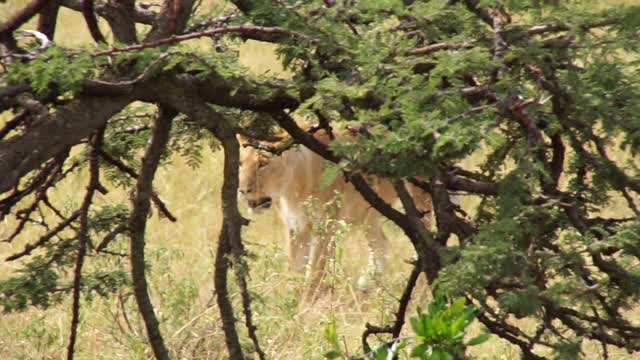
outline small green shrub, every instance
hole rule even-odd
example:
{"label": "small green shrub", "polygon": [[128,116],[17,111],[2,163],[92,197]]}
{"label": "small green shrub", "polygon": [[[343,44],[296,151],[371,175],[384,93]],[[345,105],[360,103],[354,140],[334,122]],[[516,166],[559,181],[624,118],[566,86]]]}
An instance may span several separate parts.
{"label": "small green shrub", "polygon": [[[417,358],[428,360],[452,360],[464,358],[467,347],[481,344],[489,339],[489,333],[483,333],[465,342],[464,340],[467,327],[472,323],[476,315],[476,308],[472,305],[467,305],[465,297],[460,297],[450,302],[442,295],[437,295],[433,301],[429,304],[426,313],[418,305],[416,316],[409,318],[414,335],[407,337],[394,338],[361,357],[351,357],[351,359],[373,359],[377,360],[396,359],[402,354],[406,357]],[[348,358],[346,354],[342,349],[334,321],[330,321],[324,328],[324,336],[330,350],[323,354],[326,359]],[[408,347],[412,348],[410,352],[404,351]]]}

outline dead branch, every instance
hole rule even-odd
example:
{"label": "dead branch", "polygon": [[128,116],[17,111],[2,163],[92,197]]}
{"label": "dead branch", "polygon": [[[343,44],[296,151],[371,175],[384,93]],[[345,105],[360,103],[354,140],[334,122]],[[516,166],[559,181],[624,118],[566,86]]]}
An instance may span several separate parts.
{"label": "dead branch", "polygon": [[21,219],[10,236],[1,241],[4,242],[10,242],[17,236],[21,233],[30,215],[38,206],[40,202],[44,197],[48,189],[53,185],[62,169],[63,163],[58,163],[45,183],[38,190],[34,199],[29,207],[20,211],[23,215]]}

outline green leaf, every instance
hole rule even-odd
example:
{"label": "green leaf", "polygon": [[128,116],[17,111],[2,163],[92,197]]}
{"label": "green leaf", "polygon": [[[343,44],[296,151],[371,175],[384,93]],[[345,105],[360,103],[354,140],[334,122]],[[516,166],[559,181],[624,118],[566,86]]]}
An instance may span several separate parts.
{"label": "green leaf", "polygon": [[412,317],[410,318],[411,326],[413,330],[417,335],[425,337],[425,332],[420,315],[417,317]]}
{"label": "green leaf", "polygon": [[422,357],[427,351],[430,347],[430,345],[425,343],[423,343],[413,348],[410,354],[411,357]]}
{"label": "green leaf", "polygon": [[334,350],[330,350],[324,354],[324,357],[327,359],[334,359],[342,357],[343,355],[340,351]]}
{"label": "green leaf", "polygon": [[325,190],[335,181],[338,176],[340,172],[340,165],[328,162],[325,162],[324,164],[322,173],[320,179],[320,190]]}
{"label": "green leaf", "polygon": [[385,360],[388,358],[389,350],[385,345],[382,346],[376,349],[374,355],[376,360]]}
{"label": "green leaf", "polygon": [[447,352],[441,349],[436,348],[432,350],[431,356],[428,358],[431,360],[453,360],[453,357]]}
{"label": "green leaf", "polygon": [[467,342],[467,346],[472,346],[481,344],[485,342],[490,338],[490,334],[488,333],[483,333],[471,339]]}

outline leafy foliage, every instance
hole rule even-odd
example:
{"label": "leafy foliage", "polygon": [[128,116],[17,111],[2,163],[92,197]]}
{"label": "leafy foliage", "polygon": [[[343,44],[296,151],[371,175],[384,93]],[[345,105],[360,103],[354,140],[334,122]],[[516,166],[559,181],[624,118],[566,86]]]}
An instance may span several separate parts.
{"label": "leafy foliage", "polygon": [[417,308],[417,316],[411,318],[411,326],[415,333],[416,346],[412,349],[410,356],[422,359],[437,360],[437,359],[450,360],[463,357],[466,346],[478,345],[488,340],[488,334],[481,334],[469,340],[466,344],[463,342],[466,328],[475,318],[475,308],[471,305],[465,305],[466,301],[463,297],[458,298],[449,305],[442,296],[438,296],[428,305],[428,313],[423,313],[421,308]]}
{"label": "leafy foliage", "polygon": [[52,46],[38,57],[32,61],[23,63],[13,63],[7,78],[10,82],[19,83],[26,80],[30,83],[36,94],[40,94],[46,91],[54,84],[62,94],[69,92],[75,92],[79,90],[82,84],[85,79],[94,77],[98,72],[96,68],[96,64],[87,52],[82,52],[71,55],[63,49],[56,46]]}
{"label": "leafy foliage", "polygon": [[[467,328],[475,318],[476,308],[472,305],[467,305],[465,298],[461,297],[451,302],[447,301],[444,296],[438,295],[428,304],[428,310],[426,314],[418,305],[416,315],[410,318],[411,327],[413,331],[413,336],[393,339],[367,354],[362,358],[380,360],[391,358],[396,358],[400,353],[412,358],[435,360],[439,359],[450,360],[463,358],[467,347],[481,344],[489,339],[489,334],[483,333],[465,342],[464,339]],[[331,350],[325,353],[324,357],[328,359],[345,358],[346,355],[340,342],[335,323],[334,321],[329,321],[324,328],[324,337]],[[411,352],[404,352],[407,347],[411,348]]]}

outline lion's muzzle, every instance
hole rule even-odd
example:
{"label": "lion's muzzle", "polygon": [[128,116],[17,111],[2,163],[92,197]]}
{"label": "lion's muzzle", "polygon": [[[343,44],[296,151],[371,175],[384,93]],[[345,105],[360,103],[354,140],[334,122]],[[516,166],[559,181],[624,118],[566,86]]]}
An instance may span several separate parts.
{"label": "lion's muzzle", "polygon": [[262,197],[256,200],[248,200],[248,206],[253,210],[264,209],[268,209],[271,207],[272,203],[272,198],[270,197]]}

